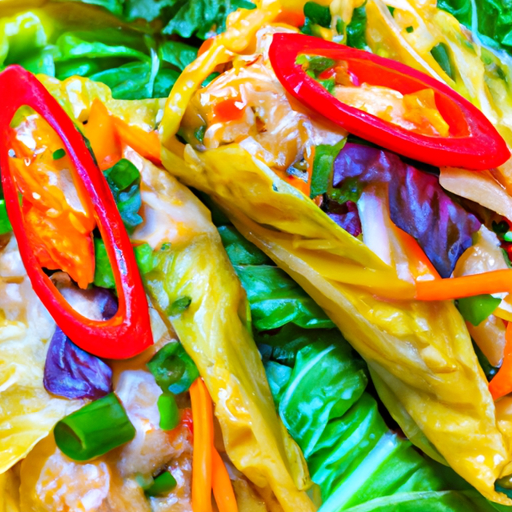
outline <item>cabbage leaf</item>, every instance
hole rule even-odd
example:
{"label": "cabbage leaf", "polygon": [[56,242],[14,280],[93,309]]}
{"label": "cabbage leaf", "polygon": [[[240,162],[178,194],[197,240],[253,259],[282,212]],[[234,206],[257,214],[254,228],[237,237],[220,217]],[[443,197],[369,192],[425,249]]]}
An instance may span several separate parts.
{"label": "cabbage leaf", "polygon": [[[299,284],[327,313],[348,340],[392,391],[393,395],[428,439],[453,468],[487,497],[508,504],[508,499],[494,491],[494,482],[510,457],[502,433],[497,429],[493,402],[463,321],[452,303],[420,303],[412,301],[379,301],[372,293],[381,285],[393,290],[398,280],[367,247],[337,226],[309,199],[279,179],[273,172],[236,145],[231,145],[197,154],[187,145],[184,156],[189,166],[176,165],[177,156],[164,149],[163,154],[166,167],[186,183],[210,194],[228,215],[240,232],[265,252]],[[480,459],[472,456],[476,452],[483,455]],[[361,285],[375,288],[365,290]]]}
{"label": "cabbage leaf", "polygon": [[[492,511],[492,506],[451,470],[419,454],[408,441],[390,432],[379,411],[376,400],[366,390],[368,380],[366,366],[335,328],[311,329],[300,328],[290,322],[280,329],[268,331],[253,325],[279,415],[290,433],[302,449],[314,482],[319,485],[324,503],[322,511],[361,510],[386,510],[386,506],[397,510],[474,511]],[[252,261],[261,256],[261,251],[245,239],[231,226],[222,225],[219,230],[230,229],[231,262],[236,266],[243,262]],[[249,297],[252,312],[259,306],[257,292]],[[241,262],[238,253],[232,250],[235,245],[243,246],[245,257]],[[270,267],[266,261],[258,264],[264,274]],[[279,286],[273,289],[279,296]]]}

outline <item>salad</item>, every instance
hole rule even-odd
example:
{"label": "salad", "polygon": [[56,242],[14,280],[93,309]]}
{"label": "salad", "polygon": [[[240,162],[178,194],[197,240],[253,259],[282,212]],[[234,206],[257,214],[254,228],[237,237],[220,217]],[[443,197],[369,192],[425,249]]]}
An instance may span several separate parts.
{"label": "salad", "polygon": [[510,293],[510,175],[508,10],[497,5],[369,0],[228,2],[180,1],[10,2],[1,0],[0,111],[2,189],[0,208],[0,510],[13,511],[343,511],[506,511],[512,504],[511,408],[512,308]]}

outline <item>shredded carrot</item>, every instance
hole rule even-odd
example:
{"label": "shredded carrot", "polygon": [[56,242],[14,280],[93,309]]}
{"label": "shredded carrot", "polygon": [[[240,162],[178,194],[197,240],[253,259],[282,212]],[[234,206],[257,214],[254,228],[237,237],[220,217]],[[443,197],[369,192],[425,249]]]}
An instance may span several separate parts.
{"label": "shredded carrot", "polygon": [[209,38],[204,41],[199,48],[197,55],[198,57],[205,53],[210,49],[214,42],[215,38]]}
{"label": "shredded carrot", "polygon": [[85,134],[90,143],[101,170],[105,170],[116,164],[122,157],[122,153],[121,148],[112,117],[109,113],[105,105],[99,100],[95,99],[91,108],[88,121],[85,127]]}
{"label": "shredded carrot", "polygon": [[214,119],[220,122],[226,122],[235,121],[241,119],[243,115],[246,106],[243,100],[239,96],[234,98],[228,98],[216,104],[213,108]]}
{"label": "shredded carrot", "polygon": [[292,26],[297,27],[302,27],[305,23],[305,14],[301,11],[289,10],[285,8],[281,8],[281,9],[274,21],[276,23],[283,23]]}
{"label": "shredded carrot", "polygon": [[207,389],[202,379],[198,378],[194,382],[190,388],[190,392],[194,430],[193,453],[192,488],[192,508],[194,512],[212,512],[211,494],[212,488],[212,470],[213,432],[213,413],[212,402]]}
{"label": "shredded carrot", "polygon": [[492,294],[512,291],[512,270],[509,269],[485,272],[480,274],[464,276],[454,278],[438,279],[430,281],[416,281],[416,299],[426,301],[435,301],[450,300],[484,294]]}
{"label": "shredded carrot", "polygon": [[506,343],[504,351],[504,355],[502,364],[498,372],[491,381],[489,385],[489,390],[494,400],[496,400],[512,392],[512,322],[509,322],[506,331]]}
{"label": "shredded carrot", "polygon": [[219,512],[238,512],[238,507],[232,484],[224,462],[215,448],[213,448],[212,457],[212,486],[215,499]]}
{"label": "shredded carrot", "polygon": [[415,238],[393,224],[393,230],[405,251],[407,257],[410,263],[412,273],[414,278],[416,278],[430,274],[435,279],[441,279],[437,271],[423,250],[419,245]]}
{"label": "shredded carrot", "polygon": [[129,146],[142,156],[147,159],[156,164],[161,166],[161,148],[159,135],[156,131],[148,132],[137,126],[130,125],[121,119],[114,116],[114,124],[118,135],[122,142]]}

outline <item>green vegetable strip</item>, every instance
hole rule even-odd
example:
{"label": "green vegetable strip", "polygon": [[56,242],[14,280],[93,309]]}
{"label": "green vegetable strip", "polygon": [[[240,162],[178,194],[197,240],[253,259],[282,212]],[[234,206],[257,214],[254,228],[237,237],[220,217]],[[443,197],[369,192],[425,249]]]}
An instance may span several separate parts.
{"label": "green vegetable strip", "polygon": [[12,227],[8,217],[6,208],[5,201],[4,199],[0,199],[0,235],[8,233],[12,231]]}
{"label": "green vegetable strip", "polygon": [[501,303],[501,299],[495,298],[491,295],[480,295],[458,300],[458,308],[465,320],[471,323],[472,325],[477,326],[492,314]]}
{"label": "green vegetable strip", "polygon": [[166,471],[157,477],[149,488],[145,490],[145,494],[152,497],[166,495],[175,487],[177,483],[175,479],[170,472]]}
{"label": "green vegetable strip", "polygon": [[156,382],[165,394],[171,393],[175,394],[179,394],[188,390],[193,382],[199,377],[199,371],[191,358],[186,352],[180,342],[174,342],[166,345],[157,352],[147,364],[149,370],[155,378]]}
{"label": "green vegetable strip", "polygon": [[55,442],[60,450],[71,459],[78,461],[87,461],[104,454],[117,447],[121,446],[135,437],[136,432],[125,411],[115,394],[112,393],[87,405],[58,422],[54,429]]}
{"label": "green vegetable strip", "polygon": [[144,221],[138,213],[142,205],[140,190],[140,173],[133,163],[126,159],[122,159],[112,167],[104,171],[104,175],[116,202],[119,211],[124,224],[129,234],[132,234],[136,227]]}
{"label": "green vegetable strip", "polygon": [[[95,256],[96,260],[95,267],[94,285],[100,287],[111,289],[115,289],[115,282],[111,264],[107,254],[105,245],[102,239],[94,238],[95,250]],[[138,246],[134,247],[135,257],[142,276],[150,272],[153,268],[153,251],[147,242]]]}
{"label": "green vegetable strip", "polygon": [[159,398],[157,403],[160,415],[160,428],[165,431],[169,431],[174,429],[179,423],[179,410],[175,399],[173,395],[169,394],[162,394]]}
{"label": "green vegetable strip", "polygon": [[[451,470],[423,456],[406,440],[391,432],[379,412],[376,400],[365,390],[368,380],[364,363],[311,300],[288,276],[269,264],[264,253],[245,240],[232,226],[223,225],[219,230],[229,256],[246,290],[251,306],[255,331],[271,388],[280,416],[291,435],[303,450],[313,481],[320,486],[324,503],[320,512],[362,512],[398,510],[402,512],[489,512],[495,509],[491,505]],[[294,315],[282,304],[293,303]],[[213,209],[213,218],[225,220]],[[277,333],[267,330],[282,327]]]}
{"label": "green vegetable strip", "polygon": [[333,146],[329,145],[320,145],[315,148],[315,152],[313,165],[313,169],[311,181],[311,188],[310,197],[313,198],[328,192],[332,185],[332,178],[334,161],[346,143],[346,139]]}

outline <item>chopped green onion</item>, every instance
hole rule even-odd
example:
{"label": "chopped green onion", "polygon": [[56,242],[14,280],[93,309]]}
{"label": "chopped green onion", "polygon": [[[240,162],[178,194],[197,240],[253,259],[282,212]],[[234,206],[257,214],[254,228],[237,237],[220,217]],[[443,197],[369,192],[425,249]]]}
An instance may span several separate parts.
{"label": "chopped green onion", "polygon": [[52,156],[53,156],[53,160],[57,160],[61,159],[66,156],[66,151],[62,148],[55,151]]}
{"label": "chopped green onion", "polygon": [[187,310],[191,303],[192,302],[191,298],[187,296],[183,296],[173,302],[167,311],[170,316],[174,316],[182,313]]}
{"label": "chopped green onion", "polygon": [[140,473],[135,474],[135,479],[139,486],[145,491],[151,487],[153,485],[154,481],[153,477],[151,475],[147,475],[147,476]]}
{"label": "chopped green onion", "polygon": [[138,213],[142,205],[140,190],[140,172],[133,163],[126,159],[122,159],[112,167],[104,171],[104,175],[113,195],[123,222],[128,232],[132,234],[136,227],[144,221]]}
{"label": "chopped green onion", "polygon": [[145,490],[146,495],[152,497],[156,496],[160,496],[168,494],[177,484],[176,480],[169,471],[165,471],[155,479],[151,487]]}
{"label": "chopped green onion", "polygon": [[104,454],[130,441],[135,437],[136,431],[129,419],[122,405],[114,393],[110,394],[85,406],[58,422],[54,429],[55,442],[61,451],[70,458],[77,461],[87,461]]}
{"label": "chopped green onion", "polygon": [[455,70],[452,65],[448,51],[448,47],[444,43],[440,43],[431,49],[431,54],[439,65],[448,76],[454,81],[456,77]]}
{"label": "chopped green onion", "polygon": [[4,199],[0,199],[0,235],[8,233],[12,231],[12,227],[10,222],[8,216]]}
{"label": "chopped green onion", "polygon": [[325,28],[329,28],[331,24],[331,14],[329,6],[323,6],[309,0],[304,6],[304,14],[307,19],[310,23],[317,24]]}
{"label": "chopped green onion", "polygon": [[179,423],[179,410],[175,399],[173,395],[163,393],[159,398],[157,403],[160,415],[160,428],[165,431],[169,431],[174,429]]}
{"label": "chopped green onion", "polygon": [[207,126],[205,125],[201,125],[200,127],[195,130],[194,135],[197,140],[201,143],[203,143],[205,133],[207,129]]}
{"label": "chopped green onion", "polygon": [[472,324],[472,325],[477,326],[494,312],[501,302],[501,299],[495,298],[491,295],[477,295],[477,296],[460,299],[458,301],[458,308],[464,319]]}
{"label": "chopped green onion", "polygon": [[187,391],[196,378],[200,376],[195,364],[179,342],[174,342],[166,345],[161,349],[157,353],[146,365],[155,378],[156,382],[165,393],[169,392],[177,394]]}
{"label": "chopped green onion", "polygon": [[336,158],[346,143],[346,138],[335,145],[320,145],[316,146],[313,164],[313,170],[312,172],[310,198],[314,198],[327,192],[331,186],[334,162]]}
{"label": "chopped green onion", "polygon": [[[95,268],[94,285],[102,288],[115,289],[115,282],[112,267],[109,260],[104,242],[98,238],[94,239],[96,261]],[[145,243],[134,247],[135,258],[141,275],[149,273],[153,268],[153,252],[150,244]]]}

